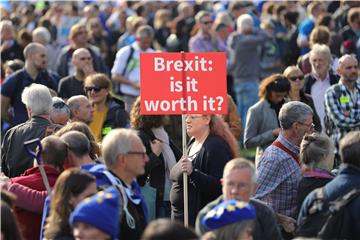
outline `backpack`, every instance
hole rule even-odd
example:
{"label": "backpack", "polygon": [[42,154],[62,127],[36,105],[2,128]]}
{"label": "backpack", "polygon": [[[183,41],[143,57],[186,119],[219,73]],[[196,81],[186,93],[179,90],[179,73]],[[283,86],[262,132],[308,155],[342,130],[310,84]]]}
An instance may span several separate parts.
{"label": "backpack", "polygon": [[350,202],[360,195],[360,188],[352,190],[348,193],[334,201],[335,202],[330,202],[329,209],[328,208],[329,215],[324,225],[319,233],[318,237],[322,239],[358,239],[359,236],[355,236],[354,233],[355,228],[354,224],[354,220],[352,219],[351,210],[348,206]]}
{"label": "backpack", "polygon": [[[333,135],[332,134],[334,129],[335,129],[335,125],[331,119],[325,107],[324,125],[325,129],[325,133],[329,136]],[[335,84],[334,87],[334,88],[336,99],[339,99],[341,96],[341,88],[339,84]]]}
{"label": "backpack", "polygon": [[[129,63],[133,56],[134,52],[134,47],[130,45],[129,48],[130,46],[130,52],[127,58],[126,63],[121,75],[124,76],[125,76]],[[120,88],[121,84],[118,82],[113,81],[114,90],[114,94],[117,95],[123,96],[122,95],[124,94],[122,93]]]}
{"label": "backpack", "polygon": [[296,236],[307,237],[318,237],[322,239],[353,239],[351,235],[354,229],[353,222],[348,204],[360,194],[360,189],[354,189],[343,196],[338,197],[337,199],[331,202],[328,202],[324,187],[315,190],[315,196],[308,209],[307,215],[300,224],[297,229]]}
{"label": "backpack", "polygon": [[301,222],[296,231],[296,236],[307,237],[312,237],[317,236],[318,233],[324,224],[325,224],[328,214],[324,205],[326,204],[326,196],[324,187],[322,187],[314,190],[314,198],[310,204],[308,209],[307,210],[307,214],[305,218],[301,220]]}

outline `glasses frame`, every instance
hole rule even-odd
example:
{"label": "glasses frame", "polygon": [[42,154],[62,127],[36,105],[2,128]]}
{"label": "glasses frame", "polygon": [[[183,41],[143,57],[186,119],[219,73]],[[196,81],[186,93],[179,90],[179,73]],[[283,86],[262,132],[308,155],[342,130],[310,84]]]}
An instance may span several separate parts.
{"label": "glasses frame", "polygon": [[125,154],[134,155],[141,155],[143,159],[144,158],[148,155],[147,154],[146,151],[142,152],[143,151],[130,151]]}
{"label": "glasses frame", "polygon": [[297,122],[301,125],[303,125],[309,128],[314,129],[315,128],[315,124],[314,123],[308,124],[300,122]]}
{"label": "glasses frame", "polygon": [[301,76],[295,76],[287,78],[289,79],[289,80],[294,82],[298,79],[302,81],[303,79],[304,81],[304,76],[303,75]]}
{"label": "glasses frame", "polygon": [[99,93],[101,90],[105,88],[106,87],[94,86],[89,87],[91,86],[87,87],[84,87],[84,89],[85,93],[86,93],[90,92],[94,90],[96,92],[94,93]]}

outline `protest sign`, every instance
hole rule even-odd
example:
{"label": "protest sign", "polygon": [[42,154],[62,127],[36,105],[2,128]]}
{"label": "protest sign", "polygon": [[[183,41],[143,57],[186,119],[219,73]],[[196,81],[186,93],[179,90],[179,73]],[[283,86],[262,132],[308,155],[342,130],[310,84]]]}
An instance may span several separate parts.
{"label": "protest sign", "polygon": [[140,76],[141,114],[150,114],[154,115],[165,114],[223,114],[227,113],[227,97],[226,74],[226,58],[225,53],[142,53],[140,56]]}

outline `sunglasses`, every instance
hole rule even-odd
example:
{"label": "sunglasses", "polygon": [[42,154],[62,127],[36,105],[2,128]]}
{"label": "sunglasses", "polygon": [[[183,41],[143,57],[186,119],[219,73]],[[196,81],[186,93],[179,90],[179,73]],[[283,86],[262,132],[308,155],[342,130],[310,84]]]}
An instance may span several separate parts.
{"label": "sunglasses", "polygon": [[214,22],[210,21],[204,21],[201,23],[207,25],[208,24],[212,24]]}
{"label": "sunglasses", "polygon": [[292,76],[294,77],[289,77],[289,80],[294,81],[298,80],[296,79],[303,80],[304,78],[304,76]]}
{"label": "sunglasses", "polygon": [[97,93],[101,91],[104,87],[94,86],[90,86],[92,87],[84,87],[84,91],[87,93],[92,91],[96,91],[94,92]]}
{"label": "sunglasses", "polygon": [[53,104],[53,108],[60,109],[65,108],[63,107],[68,107],[66,103],[64,102],[58,101],[60,102],[57,102]]}

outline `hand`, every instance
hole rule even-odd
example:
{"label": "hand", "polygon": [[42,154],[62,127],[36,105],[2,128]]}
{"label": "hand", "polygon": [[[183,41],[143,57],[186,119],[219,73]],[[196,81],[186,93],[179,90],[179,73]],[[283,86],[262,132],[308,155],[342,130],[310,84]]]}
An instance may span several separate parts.
{"label": "hand", "polygon": [[296,220],[292,218],[281,214],[277,214],[279,224],[281,224],[285,231],[289,233],[293,233],[295,231],[296,227]]}
{"label": "hand", "polygon": [[88,63],[90,64],[86,64],[83,68],[83,71],[86,77],[87,76],[91,74],[95,73],[92,63]]}
{"label": "hand", "polygon": [[281,128],[275,128],[277,129],[273,129],[272,132],[273,136],[277,137],[279,135]]}
{"label": "hand", "polygon": [[190,161],[188,160],[190,159],[184,158],[180,160],[181,167],[183,172],[186,173],[188,174],[186,175],[191,175],[192,171],[193,171],[192,162]]}
{"label": "hand", "polygon": [[10,178],[6,176],[5,175],[2,171],[0,174],[0,186],[5,189],[7,189],[7,187],[6,187],[9,182],[10,182]]}
{"label": "hand", "polygon": [[140,81],[136,81],[138,82],[134,82],[133,87],[137,89],[140,89]]}
{"label": "hand", "polygon": [[150,140],[150,144],[152,152],[157,156],[160,156],[161,152],[161,141],[157,140],[159,139],[155,139],[151,141]]}

